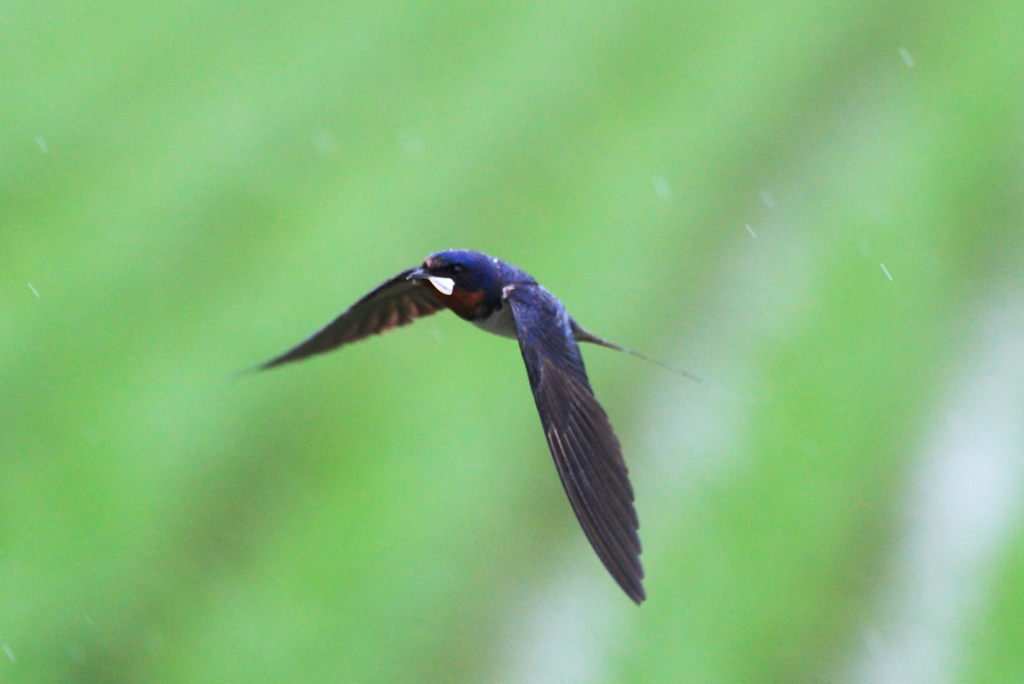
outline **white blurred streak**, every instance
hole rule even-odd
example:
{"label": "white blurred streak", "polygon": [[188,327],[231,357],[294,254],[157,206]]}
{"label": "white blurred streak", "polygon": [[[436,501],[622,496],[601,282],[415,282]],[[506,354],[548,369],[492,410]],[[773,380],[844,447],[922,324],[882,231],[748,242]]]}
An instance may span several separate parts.
{"label": "white blurred streak", "polygon": [[654,553],[676,542],[680,521],[686,521],[692,496],[752,467],[749,439],[750,415],[770,400],[763,392],[759,361],[765,346],[786,340],[801,327],[816,304],[818,292],[814,284],[821,276],[820,248],[780,216],[768,220],[760,232],[770,238],[739,241],[712,278],[706,310],[713,313],[700,327],[687,331],[683,350],[671,362],[705,377],[705,384],[693,387],[665,374],[643,410],[644,446],[626,454],[638,500],[643,548]]}
{"label": "white blurred streak", "polygon": [[892,281],[893,279],[890,273],[884,263],[880,264],[882,270],[889,281]]}
{"label": "white blurred streak", "polygon": [[962,660],[964,634],[987,597],[990,570],[1008,534],[1020,520],[1024,470],[1024,435],[1021,418],[1024,413],[1024,293],[1016,292],[1014,297],[994,300],[981,321],[965,377],[957,384],[927,449],[909,497],[908,529],[897,551],[891,584],[884,592],[876,624],[865,631],[865,646],[856,660],[851,680],[873,684],[938,684],[953,681]]}
{"label": "white blurred streak", "polygon": [[899,48],[899,53],[904,62],[907,67],[914,67],[915,63],[912,57],[909,52],[905,47]]}
{"label": "white blurred streak", "polygon": [[592,555],[588,546],[586,550],[587,558],[573,558],[568,562],[564,573],[554,582],[529,596],[521,614],[512,616],[515,634],[510,634],[505,648],[507,661],[495,681],[511,684],[581,684],[603,681],[608,674],[606,670],[610,644],[620,642],[622,634],[631,623],[630,614],[638,609],[621,592]]}

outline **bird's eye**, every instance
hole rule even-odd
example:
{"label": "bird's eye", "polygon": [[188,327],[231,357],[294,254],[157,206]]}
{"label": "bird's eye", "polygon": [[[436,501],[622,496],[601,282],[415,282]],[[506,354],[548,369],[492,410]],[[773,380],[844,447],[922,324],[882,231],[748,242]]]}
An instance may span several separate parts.
{"label": "bird's eye", "polygon": [[450,272],[455,275],[458,275],[464,272],[464,268],[461,264],[455,264],[450,267]]}

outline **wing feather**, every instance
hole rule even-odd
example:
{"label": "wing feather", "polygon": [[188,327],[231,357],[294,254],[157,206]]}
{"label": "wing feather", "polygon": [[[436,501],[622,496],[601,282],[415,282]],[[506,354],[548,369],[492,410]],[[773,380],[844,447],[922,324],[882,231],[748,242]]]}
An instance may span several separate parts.
{"label": "wing feather", "polygon": [[578,345],[573,337],[570,319],[561,304],[543,288],[534,284],[521,284],[506,288],[506,298],[512,309],[521,350],[548,445],[571,505],[588,539],[601,561],[623,590],[637,603],[644,601],[643,572],[639,559],[641,551],[633,493],[619,443],[608,419],[590,387]]}
{"label": "wing feather", "polygon": [[323,328],[292,349],[259,366],[260,369],[267,369],[286,363],[329,351],[346,344],[411,323],[419,318],[431,315],[444,307],[433,294],[432,288],[423,286],[423,281],[417,279],[409,280],[408,276],[414,269],[408,269],[377,287]]}

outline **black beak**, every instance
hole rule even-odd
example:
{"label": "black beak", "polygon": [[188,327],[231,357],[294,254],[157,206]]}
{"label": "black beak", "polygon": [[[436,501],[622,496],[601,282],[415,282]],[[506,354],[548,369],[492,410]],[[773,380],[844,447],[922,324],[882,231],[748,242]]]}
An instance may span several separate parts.
{"label": "black beak", "polygon": [[420,280],[427,279],[430,275],[421,267],[417,267],[410,272],[407,276],[407,279],[418,279]]}

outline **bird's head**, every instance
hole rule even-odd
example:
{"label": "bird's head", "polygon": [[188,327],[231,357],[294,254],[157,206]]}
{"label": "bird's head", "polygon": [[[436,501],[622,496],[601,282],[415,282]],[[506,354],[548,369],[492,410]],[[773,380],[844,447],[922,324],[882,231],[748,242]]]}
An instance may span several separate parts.
{"label": "bird's head", "polygon": [[407,278],[425,281],[426,285],[432,288],[438,300],[462,318],[472,320],[487,317],[495,310],[501,307],[502,289],[500,261],[479,252],[464,250],[450,250],[430,255],[420,267],[411,272]]}

